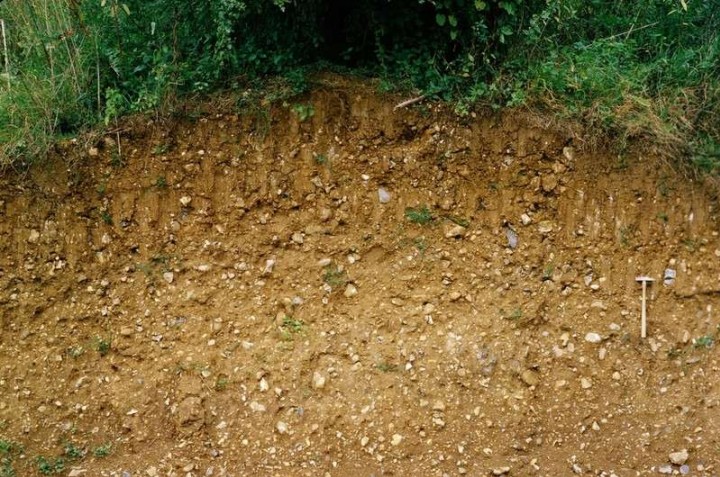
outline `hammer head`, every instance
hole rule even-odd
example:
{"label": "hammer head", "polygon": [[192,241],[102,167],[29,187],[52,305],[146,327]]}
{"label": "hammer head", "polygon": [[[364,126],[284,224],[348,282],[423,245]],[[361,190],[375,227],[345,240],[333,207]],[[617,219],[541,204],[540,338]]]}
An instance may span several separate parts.
{"label": "hammer head", "polygon": [[653,278],[646,276],[637,276],[635,280],[640,283],[642,283],[644,282],[649,284],[653,282],[654,280]]}

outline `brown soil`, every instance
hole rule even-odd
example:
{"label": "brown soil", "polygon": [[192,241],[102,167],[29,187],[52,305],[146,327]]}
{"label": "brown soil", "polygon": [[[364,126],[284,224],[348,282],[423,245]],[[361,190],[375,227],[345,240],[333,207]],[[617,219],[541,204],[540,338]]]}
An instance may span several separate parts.
{"label": "brown soil", "polygon": [[[720,301],[720,246],[717,203],[701,188],[651,158],[634,154],[623,158],[575,151],[568,138],[516,115],[459,120],[439,108],[422,106],[392,111],[399,98],[380,98],[369,86],[345,81],[339,86],[322,86],[298,103],[312,105],[315,114],[304,122],[286,106],[239,116],[227,113],[133,128],[121,136],[121,158],[113,134],[90,156],[84,146],[65,145],[55,161],[24,178],[5,177],[0,194],[0,452],[2,477],[40,475],[41,455],[50,467],[61,456],[65,467],[58,475],[111,476],[482,476],[647,475],[669,470],[669,454],[687,449],[690,475],[712,476],[720,472],[718,332]],[[649,292],[649,337],[640,340],[640,273],[656,278]],[[405,209],[426,206],[430,212],[426,225],[412,222]],[[674,285],[662,285],[665,267],[678,271]],[[509,247],[508,229],[517,233],[518,247]],[[392,196],[387,204],[379,201],[380,186]],[[587,333],[599,334],[600,343],[586,340]]]}

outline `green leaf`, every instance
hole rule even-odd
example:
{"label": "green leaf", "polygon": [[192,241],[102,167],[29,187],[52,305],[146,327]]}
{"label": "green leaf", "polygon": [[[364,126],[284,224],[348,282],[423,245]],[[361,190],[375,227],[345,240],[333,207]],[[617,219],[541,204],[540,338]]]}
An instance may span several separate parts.
{"label": "green leaf", "polygon": [[457,30],[453,30],[450,32],[450,36],[451,40],[456,40],[458,35],[458,31]]}
{"label": "green leaf", "polygon": [[449,24],[453,27],[457,27],[458,22],[456,17],[454,15],[450,15],[448,18],[448,20]]}
{"label": "green leaf", "polygon": [[479,11],[485,10],[485,9],[487,6],[486,2],[485,2],[481,0],[475,0],[474,5],[475,3],[475,8]]}
{"label": "green leaf", "polygon": [[120,5],[128,16],[130,15],[130,11],[128,6],[126,6],[128,5],[124,3]]}
{"label": "green leaf", "polygon": [[506,11],[509,15],[514,16],[515,16],[516,12],[516,6],[511,2],[510,2],[503,1],[499,2],[500,9],[501,8]]}
{"label": "green leaf", "polygon": [[436,13],[436,21],[439,26],[444,26],[446,22],[446,16],[443,14],[438,13],[437,15]]}

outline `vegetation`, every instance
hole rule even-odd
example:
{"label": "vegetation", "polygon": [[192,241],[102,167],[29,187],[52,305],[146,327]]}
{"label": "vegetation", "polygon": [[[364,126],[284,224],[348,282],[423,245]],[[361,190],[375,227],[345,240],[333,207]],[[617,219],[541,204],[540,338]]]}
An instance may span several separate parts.
{"label": "vegetation", "polygon": [[[720,9],[710,0],[636,0],[632,2],[608,2],[600,0],[443,0],[334,2],[327,0],[210,0],[206,2],[117,0],[5,0],[0,7],[5,32],[0,57],[0,162],[5,165],[22,166],[43,155],[53,140],[99,122],[113,128],[121,115],[138,111],[169,112],[182,95],[224,89],[254,88],[261,80],[268,84],[270,76],[279,78],[278,99],[306,91],[308,73],[321,67],[380,77],[382,89],[401,89],[454,102],[458,114],[468,114],[478,105],[494,108],[523,106],[543,109],[566,119],[581,121],[589,130],[615,138],[620,147],[633,138],[650,139],[669,153],[681,154],[698,169],[711,174],[720,173]],[[291,108],[301,122],[310,119],[314,112],[309,104],[297,103]],[[252,110],[247,101],[237,106]]]}
{"label": "vegetation", "polygon": [[433,221],[433,216],[431,212],[427,206],[423,205],[423,206],[416,208],[407,208],[405,211],[405,217],[412,222],[420,225],[424,225],[428,224]]}
{"label": "vegetation", "polygon": [[43,456],[38,456],[36,461],[40,474],[45,475],[61,474],[65,469],[65,461],[61,458],[53,459],[51,458],[49,459]]}
{"label": "vegetation", "polygon": [[348,282],[347,272],[343,269],[339,267],[335,264],[331,264],[324,268],[323,280],[326,284],[333,288],[340,288],[345,286]]}
{"label": "vegetation", "polygon": [[0,477],[16,477],[16,472],[13,466],[13,454],[18,450],[18,446],[14,442],[4,439],[0,439]]}
{"label": "vegetation", "polygon": [[109,456],[111,453],[112,448],[112,444],[111,443],[107,443],[96,447],[93,451],[93,455],[97,458],[103,458]]}

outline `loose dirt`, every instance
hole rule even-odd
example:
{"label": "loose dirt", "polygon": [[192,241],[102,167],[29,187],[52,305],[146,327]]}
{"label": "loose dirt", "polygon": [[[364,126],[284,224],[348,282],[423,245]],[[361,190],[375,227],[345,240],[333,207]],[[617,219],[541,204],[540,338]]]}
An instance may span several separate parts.
{"label": "loose dirt", "polygon": [[[720,472],[718,333],[720,302],[720,245],[717,202],[700,185],[680,176],[651,155],[613,156],[582,152],[574,139],[517,114],[459,120],[439,107],[422,104],[394,111],[401,98],[380,96],[369,86],[348,81],[336,86],[326,84],[293,105],[256,108],[252,114],[208,113],[170,122],[150,122],[108,135],[93,150],[71,142],[59,146],[53,160],[24,177],[5,177],[0,192],[0,475],[140,476],[561,476],[566,475],[629,476],[671,473],[712,477]],[[634,278],[645,273],[656,279],[648,293],[649,338],[640,340],[640,288]],[[668,268],[676,273],[673,283],[662,283]]]}

